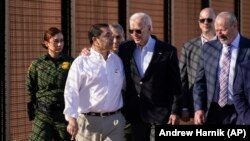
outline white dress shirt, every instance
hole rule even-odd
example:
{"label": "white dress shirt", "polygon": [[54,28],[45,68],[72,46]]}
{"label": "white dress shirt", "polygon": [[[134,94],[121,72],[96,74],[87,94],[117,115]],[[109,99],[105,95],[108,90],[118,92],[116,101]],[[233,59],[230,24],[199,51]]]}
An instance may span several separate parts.
{"label": "white dress shirt", "polygon": [[109,53],[107,60],[105,60],[101,54],[91,49],[90,51],[90,55],[88,56],[81,55],[75,59],[71,66],[66,83],[64,95],[65,103],[65,107],[64,111],[65,117],[68,120],[69,117],[77,118],[79,113],[98,112],[110,112],[115,111],[119,109],[123,106],[123,103],[121,91],[123,85],[124,77],[124,72],[122,62],[120,58],[116,54],[112,52]]}
{"label": "white dress shirt", "polygon": [[203,46],[206,42],[214,40],[218,39],[217,38],[217,36],[215,36],[210,40],[206,39],[201,33],[201,41]]}

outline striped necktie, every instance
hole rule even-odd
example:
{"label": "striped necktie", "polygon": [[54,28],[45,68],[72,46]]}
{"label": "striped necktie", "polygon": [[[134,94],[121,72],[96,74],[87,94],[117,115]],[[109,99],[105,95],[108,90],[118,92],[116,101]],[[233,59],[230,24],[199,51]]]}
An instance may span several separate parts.
{"label": "striped necktie", "polygon": [[231,55],[231,48],[230,46],[226,46],[226,51],[224,53],[224,57],[222,61],[222,64],[219,77],[219,97],[218,104],[221,106],[219,107],[223,107],[227,104],[228,100],[228,92],[229,76],[230,65]]}

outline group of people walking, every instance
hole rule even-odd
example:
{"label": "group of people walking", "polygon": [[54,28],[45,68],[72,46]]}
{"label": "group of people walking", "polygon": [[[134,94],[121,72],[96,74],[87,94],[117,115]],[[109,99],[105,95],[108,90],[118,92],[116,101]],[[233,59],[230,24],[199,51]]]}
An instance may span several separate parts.
{"label": "group of people walking", "polygon": [[92,24],[88,32],[89,49],[84,49],[80,55],[74,59],[62,53],[64,42],[62,33],[58,28],[52,27],[45,31],[43,45],[48,50],[47,54],[33,61],[30,66],[27,77],[27,92],[30,96],[29,109],[30,118],[33,122],[32,132],[30,140],[53,140],[65,141],[69,140],[86,141],[155,141],[155,126],[164,124],[177,125],[181,118],[185,121],[193,120],[193,124],[250,124],[249,99],[247,80],[250,75],[249,67],[250,59],[250,40],[242,36],[238,31],[238,24],[235,16],[229,12],[221,12],[217,16],[212,8],[206,8],[201,10],[198,21],[201,32],[201,36],[193,39],[184,44],[179,58],[176,47],[160,40],[153,34],[153,26],[151,17],[145,13],[139,12],[132,15],[129,20],[129,32],[132,39],[125,41],[124,30],[119,24],[110,24],[104,23]]}

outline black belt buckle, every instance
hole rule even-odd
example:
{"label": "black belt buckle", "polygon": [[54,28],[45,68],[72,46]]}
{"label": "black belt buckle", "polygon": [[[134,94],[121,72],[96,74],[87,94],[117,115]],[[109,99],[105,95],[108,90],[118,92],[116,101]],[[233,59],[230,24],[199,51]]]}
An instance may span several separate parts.
{"label": "black belt buckle", "polygon": [[106,112],[94,113],[96,112],[83,113],[84,115],[95,116],[99,116],[103,118],[104,117],[112,115],[117,113],[121,110],[119,108],[117,111],[111,112]]}

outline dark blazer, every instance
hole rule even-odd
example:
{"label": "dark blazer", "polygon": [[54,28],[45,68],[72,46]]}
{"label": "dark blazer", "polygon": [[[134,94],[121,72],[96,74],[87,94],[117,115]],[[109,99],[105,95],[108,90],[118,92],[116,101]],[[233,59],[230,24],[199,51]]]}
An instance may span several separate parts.
{"label": "dark blazer", "polygon": [[127,120],[131,123],[135,123],[139,121],[150,123],[162,124],[166,124],[171,113],[171,112],[179,114],[180,110],[180,80],[180,74],[178,65],[178,61],[176,48],[155,38],[156,37],[152,36],[156,41],[154,52],[150,63],[143,77],[141,77],[138,71],[136,63],[133,54],[136,45],[134,41],[128,41],[122,44],[119,49],[119,54],[124,64],[125,73],[126,77],[126,84],[124,96],[124,110],[123,112]]}
{"label": "dark blazer", "polygon": [[235,79],[234,88],[234,93],[233,97],[234,99],[234,103],[236,110],[238,114],[238,123],[236,124],[245,124],[250,125],[250,61],[247,61],[240,64],[237,69],[238,71],[237,75]]}
{"label": "dark blazer", "polygon": [[[193,93],[194,101],[194,105],[195,111],[202,109],[203,110],[207,113],[210,107],[210,105],[215,95],[219,93],[216,92],[217,72],[219,66],[219,62],[222,49],[222,45],[219,40],[216,40],[205,43],[202,48],[202,49],[198,66],[196,78]],[[250,59],[250,40],[242,36],[240,36],[239,47],[238,57],[236,61],[236,68],[239,63]],[[237,71],[235,69],[235,76],[237,75]]]}
{"label": "dark blazer", "polygon": [[183,108],[188,108],[190,113],[193,114],[194,107],[193,104],[193,88],[195,80],[195,78],[197,70],[198,63],[200,58],[200,54],[202,45],[201,37],[200,36],[193,39],[192,39],[184,44],[181,51],[179,62],[180,71],[182,87],[183,103]]}

